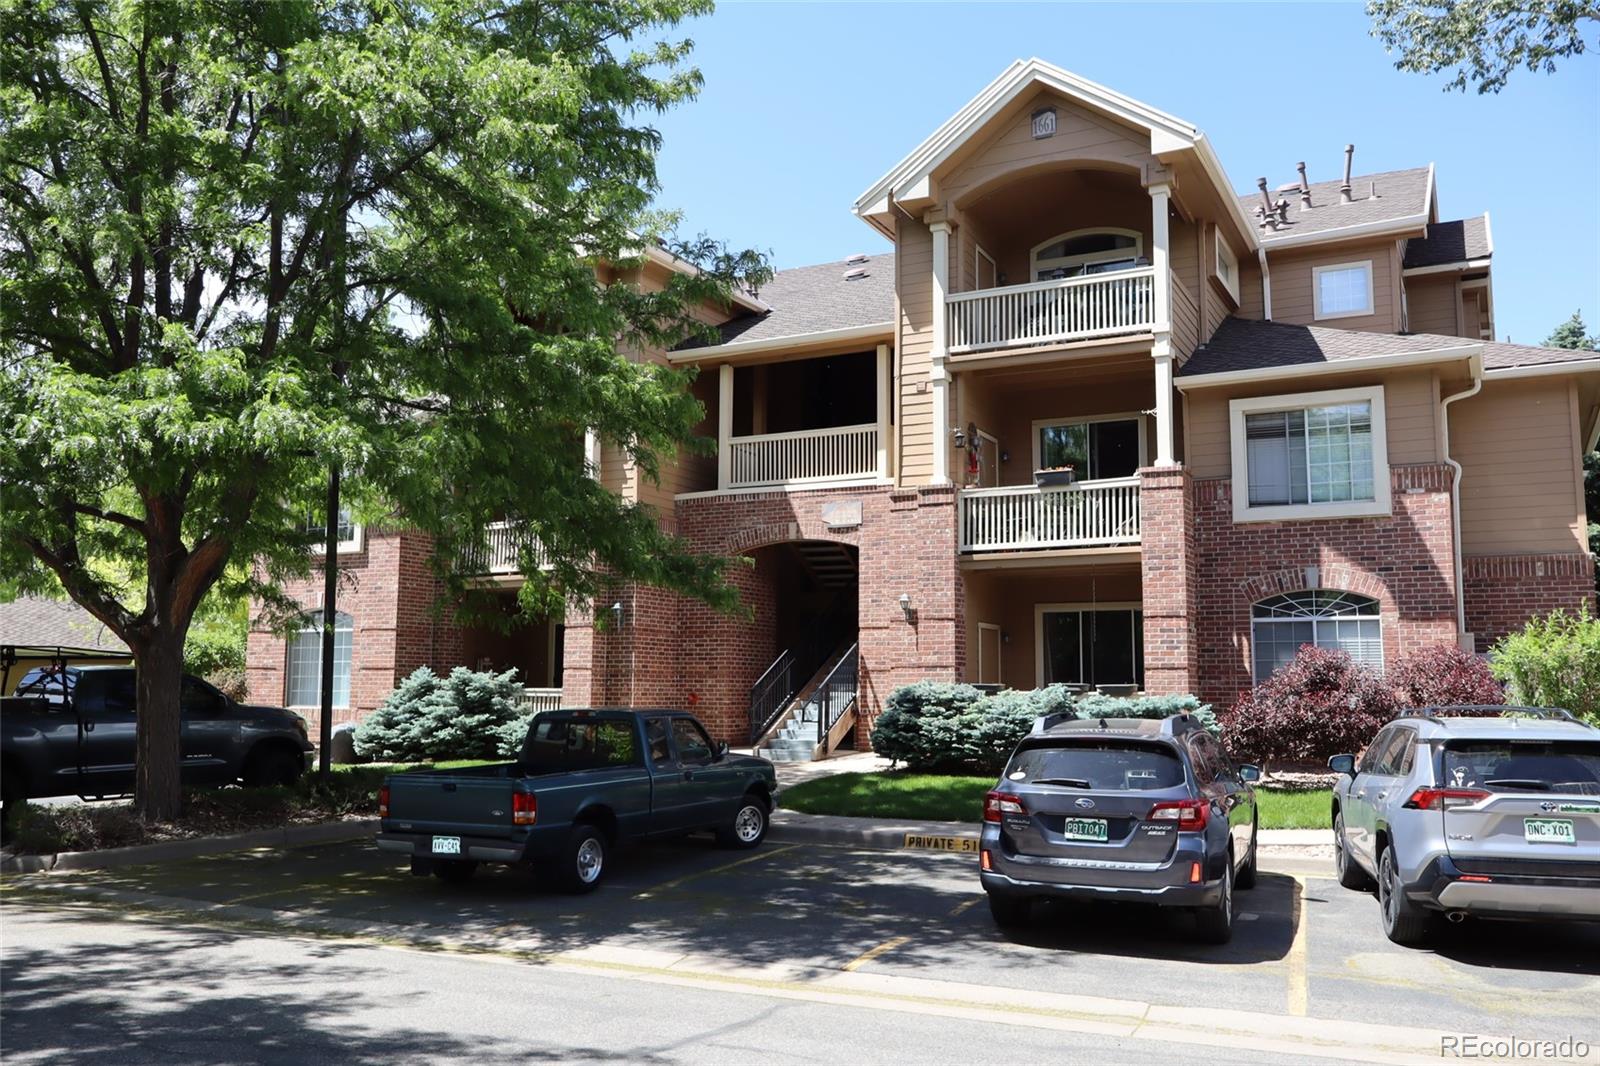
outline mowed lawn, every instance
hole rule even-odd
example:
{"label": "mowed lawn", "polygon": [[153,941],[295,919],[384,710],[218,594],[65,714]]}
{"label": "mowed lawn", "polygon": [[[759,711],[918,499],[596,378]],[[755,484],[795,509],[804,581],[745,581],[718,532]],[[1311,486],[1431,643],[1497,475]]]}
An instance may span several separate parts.
{"label": "mowed lawn", "polygon": [[[812,779],[780,791],[779,806],[805,813],[874,818],[889,818],[977,823],[981,819],[983,796],[995,783],[995,777],[926,774],[903,771],[871,773],[850,773]],[[1328,790],[1294,791],[1259,789],[1260,828],[1329,828],[1331,798]]]}

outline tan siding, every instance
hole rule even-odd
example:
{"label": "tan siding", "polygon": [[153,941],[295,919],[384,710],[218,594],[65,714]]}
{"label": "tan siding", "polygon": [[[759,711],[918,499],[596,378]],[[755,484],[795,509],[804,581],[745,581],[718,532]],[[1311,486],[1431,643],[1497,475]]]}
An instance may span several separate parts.
{"label": "tan siding", "polygon": [[1489,382],[1478,396],[1455,403],[1449,409],[1452,456],[1462,464],[1462,537],[1464,554],[1539,553],[1571,552],[1584,549],[1583,518],[1578,507],[1576,487],[1581,477],[1580,443],[1573,435],[1568,381],[1547,379],[1524,382]]}
{"label": "tan siding", "polygon": [[931,479],[931,391],[927,382],[931,347],[932,277],[932,236],[925,224],[902,218],[898,224],[896,259],[899,324],[898,440],[900,456],[898,466],[901,484],[924,484]]}
{"label": "tan siding", "polygon": [[[1052,93],[1041,93],[1030,105],[966,157],[953,171],[939,180],[942,193],[949,202],[958,203],[974,190],[1002,176],[1057,162],[1088,160],[1109,162],[1141,171],[1154,160],[1149,151],[1149,138],[1110,119],[1089,112],[1065,98]],[[1031,113],[1041,106],[1057,107],[1057,132],[1053,137],[1035,140],[1031,132]]]}
{"label": "tan siding", "polygon": [[1405,283],[1407,301],[1408,327],[1411,332],[1436,334],[1452,336],[1463,335],[1458,318],[1457,278],[1452,274],[1418,276],[1407,279]]}
{"label": "tan siding", "polygon": [[[1275,321],[1377,332],[1399,331],[1399,310],[1395,295],[1395,246],[1390,240],[1367,244],[1299,252],[1269,253],[1273,317]],[[1363,261],[1371,261],[1374,314],[1339,318],[1316,319],[1314,315],[1313,274],[1314,268]]]}
{"label": "tan siding", "polygon": [[[1263,283],[1259,260],[1252,255],[1248,257],[1240,256],[1240,305],[1236,313],[1239,317],[1258,320],[1264,319],[1263,290]],[[1271,277],[1276,280],[1274,271]]]}
{"label": "tan siding", "polygon": [[[1372,382],[1371,378],[1346,375],[1334,378],[1326,376],[1295,378],[1250,386],[1197,390],[1188,394],[1187,413],[1188,464],[1196,477],[1231,477],[1231,449],[1229,418],[1229,399],[1354,387]],[[1437,432],[1431,371],[1405,371],[1378,380],[1384,385],[1389,457],[1391,464],[1424,463],[1438,461]]]}

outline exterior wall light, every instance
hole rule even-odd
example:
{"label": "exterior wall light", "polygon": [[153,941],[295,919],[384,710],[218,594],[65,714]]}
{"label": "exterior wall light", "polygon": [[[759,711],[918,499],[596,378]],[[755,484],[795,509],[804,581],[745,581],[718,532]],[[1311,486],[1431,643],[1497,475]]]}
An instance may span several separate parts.
{"label": "exterior wall light", "polygon": [[912,605],[911,598],[908,593],[902,593],[898,598],[898,604],[908,624],[915,624],[916,612]]}

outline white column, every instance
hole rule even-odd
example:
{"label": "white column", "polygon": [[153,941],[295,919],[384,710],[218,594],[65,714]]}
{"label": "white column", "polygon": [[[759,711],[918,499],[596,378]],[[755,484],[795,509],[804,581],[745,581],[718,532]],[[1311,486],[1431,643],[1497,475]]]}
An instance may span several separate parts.
{"label": "white column", "polygon": [[1148,187],[1152,212],[1152,238],[1151,259],[1154,275],[1154,330],[1157,334],[1170,333],[1171,326],[1169,213],[1170,185],[1156,182]]}
{"label": "white column", "polygon": [[597,431],[591,428],[585,431],[584,452],[587,476],[595,480],[600,480],[601,474],[601,442]]}
{"label": "white column", "polygon": [[929,377],[933,410],[932,425],[932,483],[941,485],[949,483],[949,462],[950,440],[948,379],[945,363],[947,352],[947,321],[946,298],[949,287],[949,222],[937,221],[930,224],[932,236],[932,341]]}
{"label": "white column", "polygon": [[891,390],[889,345],[879,344],[876,348],[876,374],[875,378],[877,437],[877,470],[880,478],[888,478],[888,448],[890,397]]}
{"label": "white column", "polygon": [[719,368],[718,437],[717,462],[717,479],[718,489],[724,491],[730,487],[731,477],[731,441],[733,421],[734,381],[734,367],[724,362]]}
{"label": "white column", "polygon": [[1169,348],[1164,354],[1157,354],[1155,358],[1155,390],[1156,448],[1155,465],[1165,467],[1176,465],[1174,454],[1174,410],[1173,359]]}

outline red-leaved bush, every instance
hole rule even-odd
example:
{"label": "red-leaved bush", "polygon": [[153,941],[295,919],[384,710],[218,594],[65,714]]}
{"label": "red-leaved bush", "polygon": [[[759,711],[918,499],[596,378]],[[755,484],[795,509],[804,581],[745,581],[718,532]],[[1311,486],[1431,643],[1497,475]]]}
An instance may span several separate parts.
{"label": "red-leaved bush", "polygon": [[1397,705],[1394,691],[1377,675],[1353,662],[1344,652],[1307,645],[1287,664],[1220,716],[1224,738],[1231,753],[1262,763],[1321,763],[1330,755],[1361,750],[1394,714]]}
{"label": "red-leaved bush", "polygon": [[1423,648],[1397,660],[1389,671],[1387,678],[1400,707],[1421,707],[1460,704],[1500,705],[1504,699],[1503,687],[1493,676],[1487,662],[1452,645],[1441,644]]}

